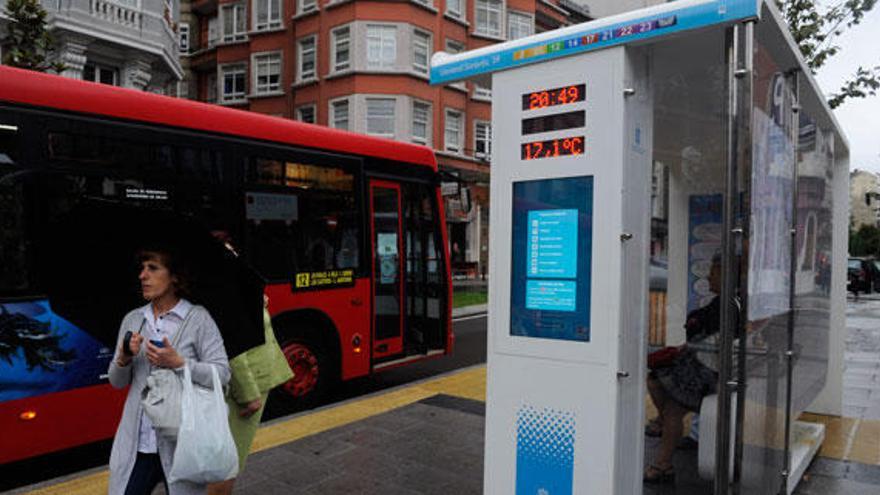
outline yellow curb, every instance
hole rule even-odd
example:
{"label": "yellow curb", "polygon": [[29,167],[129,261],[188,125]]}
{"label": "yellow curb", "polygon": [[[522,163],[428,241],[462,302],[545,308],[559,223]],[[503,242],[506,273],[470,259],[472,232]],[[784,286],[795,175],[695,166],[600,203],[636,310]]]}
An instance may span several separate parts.
{"label": "yellow curb", "polygon": [[[393,410],[441,393],[477,400],[485,401],[485,365],[447,374],[437,379],[431,379],[402,388],[345,403],[261,427],[258,431],[252,446],[251,452],[257,452],[275,447]],[[31,491],[26,495],[88,495],[107,492],[109,471],[105,470]]]}

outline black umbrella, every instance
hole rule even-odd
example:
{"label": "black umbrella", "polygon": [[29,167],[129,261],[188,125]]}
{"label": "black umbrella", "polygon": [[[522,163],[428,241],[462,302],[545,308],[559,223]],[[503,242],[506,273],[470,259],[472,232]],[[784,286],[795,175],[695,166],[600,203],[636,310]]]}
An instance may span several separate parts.
{"label": "black umbrella", "polygon": [[94,201],[79,204],[67,215],[52,222],[41,240],[38,251],[42,267],[42,278],[54,311],[110,347],[114,347],[121,318],[129,311],[146,303],[141,297],[138,276],[140,267],[135,254],[143,248],[160,248],[171,251],[177,257],[191,279],[189,298],[195,303],[204,305],[217,323],[230,359],[250,348],[264,343],[263,324],[263,280],[241,259],[216,240],[202,222],[170,211],[115,203]]}

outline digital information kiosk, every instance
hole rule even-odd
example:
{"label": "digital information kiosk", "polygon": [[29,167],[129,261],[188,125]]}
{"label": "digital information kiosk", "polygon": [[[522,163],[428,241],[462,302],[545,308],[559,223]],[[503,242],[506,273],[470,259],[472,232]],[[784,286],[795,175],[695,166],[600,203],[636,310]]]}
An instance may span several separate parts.
{"label": "digital information kiosk", "polygon": [[[652,204],[651,169],[660,156],[694,156],[672,126],[691,127],[693,136],[725,135],[725,28],[759,18],[765,3],[759,0],[684,0],[455,55],[434,54],[430,81],[439,85],[470,78],[492,88],[492,133],[487,395],[484,493],[491,495],[640,494],[643,481],[648,272]],[[679,192],[690,186],[690,200],[720,198],[724,182],[724,140],[697,139],[690,148],[705,145],[703,177],[690,184],[675,172]],[[745,434],[745,442],[766,441],[750,455],[761,462],[754,486],[778,487],[784,468],[782,427],[771,433]],[[714,43],[713,59],[721,82],[687,79],[703,62],[670,45],[657,49],[650,41],[663,39],[704,56],[706,44]],[[740,407],[740,421],[754,410],[786,425],[779,395],[772,390]],[[678,96],[680,103],[654,103],[661,96],[652,79],[672,71],[676,69],[664,83],[665,93],[701,88]],[[688,286],[700,288],[695,281],[675,275],[676,291],[687,297]],[[668,320],[681,330],[687,304],[683,303]],[[688,247],[677,252],[674,264],[688,272]],[[688,246],[686,227],[670,227],[679,237],[673,244]],[[679,208],[668,222],[687,226],[689,221]],[[670,150],[653,150],[660,132]],[[786,307],[773,317],[783,322],[778,336],[784,336]],[[755,382],[756,393],[778,385]],[[706,433],[715,426],[715,418],[704,418]],[[738,414],[735,400],[728,405],[732,419]],[[777,132],[783,140],[790,125]],[[793,146],[778,148],[791,155]]]}
{"label": "digital information kiosk", "polygon": [[[639,323],[647,318],[644,308],[648,227],[649,176],[637,171],[650,169],[651,125],[649,88],[643,84],[630,98],[623,91],[647,69],[645,55],[619,47],[536,64],[493,74],[493,161],[491,184],[490,330],[488,352],[487,448],[485,494],[634,493],[641,480],[622,473],[621,467],[639,464],[643,423],[644,338]],[[636,447],[617,449],[616,444]]]}

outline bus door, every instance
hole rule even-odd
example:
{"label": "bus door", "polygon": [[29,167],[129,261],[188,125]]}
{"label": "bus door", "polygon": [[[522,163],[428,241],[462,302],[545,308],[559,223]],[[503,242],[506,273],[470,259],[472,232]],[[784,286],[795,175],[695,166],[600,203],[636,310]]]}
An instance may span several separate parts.
{"label": "bus door", "polygon": [[401,190],[398,184],[373,179],[370,184],[371,229],[373,289],[373,338],[372,353],[374,358],[380,358],[401,353],[403,349],[403,288],[402,277],[404,265],[401,218]]}

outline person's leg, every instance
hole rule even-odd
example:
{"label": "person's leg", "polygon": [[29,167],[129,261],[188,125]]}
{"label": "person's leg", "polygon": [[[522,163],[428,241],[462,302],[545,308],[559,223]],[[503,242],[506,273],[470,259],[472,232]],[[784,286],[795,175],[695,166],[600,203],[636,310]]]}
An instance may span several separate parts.
{"label": "person's leg", "polygon": [[677,442],[681,438],[683,431],[683,420],[684,416],[687,412],[685,408],[673,400],[667,400],[665,403],[663,427],[663,432],[659,452],[654,464],[657,468],[666,469],[672,466],[672,458]]}
{"label": "person's leg", "polygon": [[125,495],[150,495],[153,490],[160,482],[165,483],[165,479],[160,460],[158,454],[147,454],[138,452],[135,465],[129,477],[128,483],[125,491]]}
{"label": "person's leg", "polygon": [[646,382],[649,395],[655,407],[658,412],[658,416],[648,425],[646,432],[650,436],[659,436],[662,430],[664,405],[666,401],[665,393],[662,385],[656,378],[649,374]]}
{"label": "person's leg", "polygon": [[685,408],[673,400],[669,399],[665,401],[663,413],[663,430],[659,450],[653,463],[645,470],[644,481],[653,483],[674,481],[675,477],[672,461],[672,457],[678,440],[681,436],[683,431],[683,419],[686,412]]}

